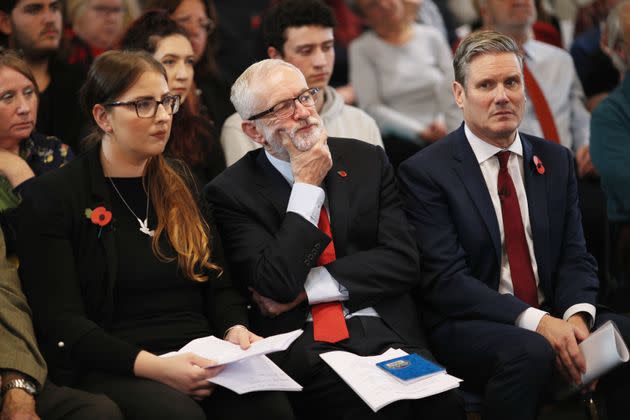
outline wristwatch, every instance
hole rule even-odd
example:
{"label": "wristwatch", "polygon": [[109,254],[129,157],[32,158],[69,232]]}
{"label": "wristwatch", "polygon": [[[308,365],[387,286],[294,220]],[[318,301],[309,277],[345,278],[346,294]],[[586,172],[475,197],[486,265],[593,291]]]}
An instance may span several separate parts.
{"label": "wristwatch", "polygon": [[21,378],[19,379],[14,379],[10,380],[2,385],[0,389],[0,395],[3,396],[11,389],[21,389],[33,396],[37,395],[38,391],[36,385],[30,381]]}

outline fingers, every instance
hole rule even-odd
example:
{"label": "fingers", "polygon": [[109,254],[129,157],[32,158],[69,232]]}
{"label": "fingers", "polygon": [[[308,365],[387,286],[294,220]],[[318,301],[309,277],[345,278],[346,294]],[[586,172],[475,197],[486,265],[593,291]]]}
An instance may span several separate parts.
{"label": "fingers", "polygon": [[189,357],[189,361],[193,364],[201,368],[206,368],[211,367],[216,365],[216,362],[210,359],[207,359],[192,353],[188,353]]}
{"label": "fingers", "polygon": [[206,380],[215,376],[219,374],[225,367],[224,365],[220,365],[222,366],[217,366],[204,369],[203,378],[203,380]]}
{"label": "fingers", "polygon": [[246,350],[250,347],[251,344],[249,338],[249,331],[244,329],[239,329],[238,334],[238,339],[241,349]]}
{"label": "fingers", "polygon": [[257,341],[262,340],[262,337],[257,335],[250,331],[249,332],[249,337],[250,343],[253,343]]}
{"label": "fingers", "polygon": [[572,382],[578,385],[581,384],[581,375],[585,370],[585,363],[584,358],[579,349],[575,340],[572,338],[565,338],[563,344],[557,349],[557,353],[564,367]]}

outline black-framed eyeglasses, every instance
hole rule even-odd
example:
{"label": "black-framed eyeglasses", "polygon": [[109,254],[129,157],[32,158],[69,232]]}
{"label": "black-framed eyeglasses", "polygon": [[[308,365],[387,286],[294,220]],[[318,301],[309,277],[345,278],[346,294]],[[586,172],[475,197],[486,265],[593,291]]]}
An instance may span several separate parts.
{"label": "black-framed eyeglasses", "polygon": [[151,118],[155,117],[159,105],[163,105],[166,111],[170,115],[175,114],[179,109],[181,100],[179,95],[170,95],[165,97],[159,101],[153,98],[138,99],[134,101],[120,102],[115,102],[104,104],[105,107],[120,106],[134,106],[138,117],[141,118]]}
{"label": "black-framed eyeglasses", "polygon": [[252,116],[247,119],[251,121],[259,119],[273,113],[276,118],[285,118],[294,114],[296,105],[294,101],[299,101],[304,107],[314,107],[318,100],[320,89],[315,87],[307,89],[294,98],[287,99],[280,102],[268,109]]}

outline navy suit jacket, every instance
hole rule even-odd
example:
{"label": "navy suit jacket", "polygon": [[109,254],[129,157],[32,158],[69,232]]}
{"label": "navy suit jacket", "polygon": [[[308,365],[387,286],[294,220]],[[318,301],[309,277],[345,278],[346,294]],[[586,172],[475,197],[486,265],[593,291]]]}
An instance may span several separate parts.
{"label": "navy suit jacket", "polygon": [[[415,229],[415,236],[420,250],[423,279],[424,319],[430,329],[447,319],[477,319],[513,324],[528,305],[512,295],[498,293],[501,256],[499,223],[479,165],[462,127],[402,163],[399,172],[402,193],[408,217]],[[523,146],[524,183],[527,196],[535,255],[538,267],[539,285],[545,297],[542,308],[560,318],[568,308],[577,303],[595,304],[598,286],[595,261],[586,249],[581,222],[573,157],[568,149],[545,140],[520,133]],[[534,155],[541,160],[545,169],[544,175],[538,172],[533,162]]]}

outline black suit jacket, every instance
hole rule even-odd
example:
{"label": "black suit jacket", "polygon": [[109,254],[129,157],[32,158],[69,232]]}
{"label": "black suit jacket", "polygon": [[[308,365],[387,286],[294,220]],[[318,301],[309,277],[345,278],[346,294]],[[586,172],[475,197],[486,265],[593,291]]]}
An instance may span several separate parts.
{"label": "black suit jacket", "polygon": [[[399,169],[399,178],[408,216],[415,229],[416,240],[420,248],[423,268],[425,320],[431,328],[447,319],[480,319],[510,324],[529,306],[512,295],[498,293],[501,258],[501,249],[499,225],[481,170],[462,127],[404,162]],[[520,132],[523,148],[524,181],[540,285],[545,297],[543,308],[560,318],[568,308],[577,303],[595,304],[598,286],[595,260],[586,250],[578,204],[577,187],[573,157],[567,148]],[[541,160],[545,169],[543,174],[538,172],[534,163],[534,155]]]}
{"label": "black suit jacket", "polygon": [[[349,291],[349,300],[343,303],[353,312],[366,307],[374,307],[386,323],[410,344],[423,345],[424,341],[410,293],[420,282],[417,252],[399,199],[393,171],[382,149],[357,140],[328,138],[333,166],[324,180],[337,259],[326,266],[331,275]],[[306,277],[330,239],[315,226],[297,214],[286,211],[291,191],[290,185],[268,160],[262,148],[249,153],[209,184],[204,191],[205,198],[211,202],[224,243],[227,259],[235,277],[245,281],[241,286],[243,293],[248,285],[263,295],[282,302],[292,301],[303,290]],[[253,326],[266,335],[303,327],[308,307],[304,304],[273,319],[264,318],[253,304],[250,318]]]}
{"label": "black suit jacket", "polygon": [[[99,157],[100,145],[92,148],[66,166],[36,178],[23,193],[18,234],[18,252],[20,260],[20,274],[25,292],[31,305],[38,339],[54,380],[63,384],[71,383],[82,363],[94,368],[132,373],[134,360],[140,349],[107,333],[107,327],[111,324],[114,306],[113,295],[117,273],[117,251],[114,233],[116,213],[110,223],[102,229],[85,216],[85,210],[103,206],[108,210],[112,208],[111,201]],[[247,324],[247,314],[242,297],[232,288],[230,275],[226,272],[218,278],[211,272],[207,284],[206,315],[218,334],[223,334],[226,328],[237,323]],[[217,264],[222,265],[222,250],[215,231],[214,254]]]}

